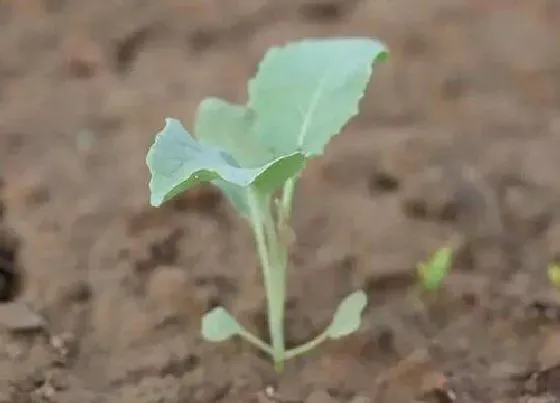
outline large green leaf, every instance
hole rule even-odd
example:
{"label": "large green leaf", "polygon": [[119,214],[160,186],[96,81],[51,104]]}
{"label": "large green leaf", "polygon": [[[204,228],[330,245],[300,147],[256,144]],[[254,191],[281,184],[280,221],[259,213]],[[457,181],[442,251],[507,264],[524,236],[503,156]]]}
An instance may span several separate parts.
{"label": "large green leaf", "polygon": [[[241,105],[233,104],[221,99],[210,97],[202,101],[198,108],[195,121],[195,133],[198,140],[202,143],[221,148],[228,152],[240,166],[252,168],[261,166],[275,159],[272,152],[263,144],[259,140],[252,129],[256,118],[255,112]],[[304,156],[293,154],[288,158],[284,157],[277,160],[277,163],[269,168],[266,175],[260,175],[255,184],[261,191],[268,192],[273,191],[291,177],[296,174],[303,168]],[[248,217],[248,206],[245,188],[237,184],[219,179],[212,181],[222,191],[231,203],[242,216]]]}
{"label": "large green leaf", "polygon": [[257,167],[274,159],[273,155],[264,144],[260,143],[258,138],[254,135],[253,128],[256,118],[255,112],[241,105],[233,104],[218,98],[211,97],[205,99],[200,103],[196,114],[194,132],[197,139],[201,142],[218,147],[230,153],[241,166],[248,167]]}
{"label": "large green leaf", "polygon": [[[198,107],[195,120],[195,132],[197,139],[201,142],[222,148],[231,154],[239,163],[249,166],[257,166],[272,158],[270,151],[255,138],[251,138],[253,125],[255,120],[255,113],[240,105],[236,105],[214,97],[210,97],[203,100]],[[240,186],[217,178],[212,183],[220,189],[234,207],[243,217],[248,218],[249,211],[245,187]]]}
{"label": "large green leaf", "polygon": [[349,120],[358,113],[358,104],[364,93],[371,75],[373,62],[386,58],[388,53],[385,46],[376,39],[358,38],[312,39],[304,40],[269,50],[260,64],[256,75],[249,83],[249,107],[256,112],[255,131],[263,143],[273,150],[275,155],[283,155],[302,150],[307,156],[321,155],[332,136],[336,135]]}
{"label": "large green leaf", "polygon": [[278,179],[280,171],[303,163],[304,157],[298,153],[293,153],[279,158],[261,166],[248,168],[240,166],[231,154],[220,148],[207,144],[198,142],[186,131],[178,120],[167,117],[164,129],[157,134],[154,143],[147,154],[146,161],[151,174],[151,179],[149,184],[151,205],[159,206],[179,193],[203,182],[211,182],[218,179],[243,187],[251,185],[258,180],[258,191],[267,192],[272,188],[279,186]]}

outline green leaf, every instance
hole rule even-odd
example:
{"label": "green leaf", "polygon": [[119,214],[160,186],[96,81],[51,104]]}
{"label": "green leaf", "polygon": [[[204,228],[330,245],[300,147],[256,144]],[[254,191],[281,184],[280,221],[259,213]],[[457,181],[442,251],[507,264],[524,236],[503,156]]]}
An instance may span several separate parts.
{"label": "green leaf", "polygon": [[[199,141],[225,149],[237,160],[252,164],[256,159],[250,150],[258,147],[259,152],[255,153],[267,155],[266,149],[247,138],[254,121],[254,114],[243,106],[235,105],[217,98],[205,98],[198,107],[195,119],[195,132]],[[249,219],[249,208],[245,188],[217,178],[212,183],[219,188],[239,214],[245,218]]]}
{"label": "green leaf", "polygon": [[278,158],[258,167],[242,167],[231,154],[210,144],[198,142],[186,131],[178,120],[167,117],[164,129],[157,134],[154,143],[147,154],[146,161],[151,174],[151,179],[149,184],[151,205],[158,206],[176,195],[203,182],[210,182],[220,179],[226,182],[245,188],[258,180],[256,185],[259,192],[269,192],[282,184],[281,178],[286,179],[302,168],[306,157],[299,153],[294,153]]}
{"label": "green leaf", "polygon": [[326,333],[329,338],[336,339],[340,338],[357,331],[361,323],[361,315],[367,303],[367,295],[361,290],[348,295],[339,305],[328,328],[327,328]]}
{"label": "green leaf", "polygon": [[256,117],[255,112],[241,105],[236,105],[218,98],[209,97],[203,100],[197,109],[194,132],[199,141],[218,147],[230,153],[241,166],[248,167],[257,167],[275,158],[265,145],[260,143],[252,130]]}
{"label": "green leaf", "polygon": [[418,264],[418,274],[423,285],[428,290],[432,290],[439,287],[447,275],[451,268],[453,253],[453,249],[449,247],[442,247],[436,251],[432,258],[428,262]]}
{"label": "green leaf", "polygon": [[277,158],[272,164],[267,165],[266,174],[257,176],[254,183],[259,192],[268,194],[274,191],[285,183],[289,178],[293,177],[302,170],[306,161],[306,156],[299,152],[295,152],[295,153]]}
{"label": "green leaf", "polygon": [[[224,149],[243,167],[258,167],[271,161],[275,158],[269,149],[259,142],[252,129],[255,121],[255,112],[241,105],[233,104],[218,98],[210,97],[202,101],[198,108],[195,123],[195,134],[200,142]],[[271,192],[281,185],[289,178],[296,174],[303,168],[304,156],[294,154],[289,158],[283,158],[267,171],[267,175],[259,177],[256,184],[260,191]],[[244,187],[219,179],[212,182],[220,188],[230,202],[242,216],[248,217],[248,203]]]}
{"label": "green leaf", "polygon": [[304,40],[269,50],[260,64],[256,75],[249,83],[249,107],[257,113],[254,129],[260,140],[273,151],[275,155],[283,155],[302,150],[307,156],[320,155],[331,138],[338,133],[349,120],[358,113],[358,104],[364,93],[371,75],[374,61],[385,59],[388,55],[386,47],[378,40],[357,37],[353,38],[316,39]]}
{"label": "green leaf", "polygon": [[250,219],[250,213],[249,206],[247,198],[246,188],[227,182],[221,179],[217,179],[211,182],[219,188],[230,203],[240,215],[246,219]]}
{"label": "green leaf", "polygon": [[202,318],[202,337],[208,341],[215,342],[220,342],[225,341],[236,335],[239,335],[243,333],[243,328],[238,323],[234,317],[221,307],[216,307]]}

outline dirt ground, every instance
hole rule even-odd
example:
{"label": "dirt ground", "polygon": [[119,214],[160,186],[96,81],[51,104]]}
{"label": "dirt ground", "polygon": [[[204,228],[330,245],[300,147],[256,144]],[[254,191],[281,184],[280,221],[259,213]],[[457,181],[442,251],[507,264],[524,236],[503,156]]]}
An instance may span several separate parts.
{"label": "dirt ground", "polygon": [[[510,1],[458,0],[124,0],[6,0],[0,3],[0,290],[0,402],[249,403],[551,402],[560,400],[560,292],[548,283],[546,265],[560,256],[560,49],[560,4],[555,0]],[[200,188],[159,209],[149,207],[145,152],[166,116],[175,116],[191,127],[194,110],[203,97],[212,95],[244,103],[247,82],[267,48],[306,36],[369,35],[385,41],[392,52],[389,61],[377,67],[359,115],[330,145],[325,156],[308,166],[295,199],[294,225],[298,240],[290,271],[286,331],[289,346],[306,340],[324,328],[341,297],[362,286],[371,298],[359,333],[290,362],[282,376],[276,376],[269,361],[242,341],[212,344],[200,340],[200,316],[211,307],[222,303],[247,326],[265,337],[265,304],[251,232],[213,188]],[[416,294],[414,266],[449,241],[457,250],[453,271],[438,294],[424,296]]]}

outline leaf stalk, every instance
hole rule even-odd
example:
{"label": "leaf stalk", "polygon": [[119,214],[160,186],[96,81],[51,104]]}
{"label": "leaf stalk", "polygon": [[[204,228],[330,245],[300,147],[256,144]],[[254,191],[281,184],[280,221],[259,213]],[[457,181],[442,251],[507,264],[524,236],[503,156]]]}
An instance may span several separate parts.
{"label": "leaf stalk", "polygon": [[257,249],[263,274],[267,300],[267,314],[269,332],[272,345],[272,354],[276,369],[279,373],[283,370],[285,358],[284,322],[284,313],[286,289],[286,276],[287,256],[286,249],[280,241],[275,221],[270,210],[270,200],[268,196],[259,194],[254,188],[250,187],[247,194],[251,222],[253,227]]}

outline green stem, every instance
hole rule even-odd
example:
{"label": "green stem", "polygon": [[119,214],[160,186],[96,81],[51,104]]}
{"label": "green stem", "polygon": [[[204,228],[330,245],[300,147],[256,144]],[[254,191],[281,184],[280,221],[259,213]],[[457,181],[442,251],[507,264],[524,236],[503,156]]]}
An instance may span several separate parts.
{"label": "green stem", "polygon": [[251,333],[247,330],[245,328],[241,327],[240,334],[240,336],[248,342],[264,352],[272,356],[273,356],[273,352],[272,348],[261,340],[256,336]]}
{"label": "green stem", "polygon": [[276,368],[278,372],[282,371],[285,358],[285,343],[284,328],[286,283],[286,262],[287,262],[285,249],[281,243],[275,222],[272,215],[267,211],[265,218],[265,228],[269,245],[269,255],[271,259],[271,283],[268,292],[272,292],[274,296],[274,302],[270,312],[271,316],[271,324],[272,332],[277,343],[273,344],[273,349],[275,353]]}
{"label": "green stem", "polygon": [[251,187],[248,191],[248,201],[251,219],[255,236],[257,248],[261,263],[266,291],[268,324],[272,347],[273,358],[278,372],[282,371],[283,367],[285,350],[284,337],[284,316],[285,294],[285,258],[278,240],[275,223],[269,210],[270,209],[268,195],[265,199]]}
{"label": "green stem", "polygon": [[283,189],[282,196],[282,207],[283,219],[288,221],[291,217],[292,202],[295,189],[296,182],[296,178],[294,177],[288,179],[285,184]]}
{"label": "green stem", "polygon": [[316,347],[320,344],[327,340],[328,336],[327,332],[325,331],[315,338],[301,345],[289,350],[285,352],[285,359],[288,360],[293,358],[297,356],[308,352]]}

